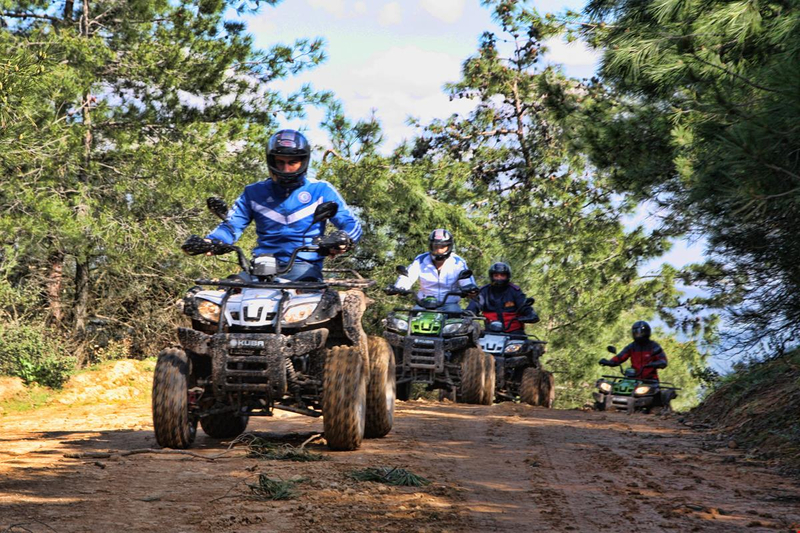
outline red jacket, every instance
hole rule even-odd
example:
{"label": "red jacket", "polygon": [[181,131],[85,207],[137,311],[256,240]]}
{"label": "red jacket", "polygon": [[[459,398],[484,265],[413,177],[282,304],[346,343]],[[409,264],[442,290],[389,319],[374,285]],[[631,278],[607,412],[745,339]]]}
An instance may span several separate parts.
{"label": "red jacket", "polygon": [[640,379],[659,380],[657,368],[644,366],[650,363],[663,363],[663,367],[666,367],[667,363],[666,355],[660,345],[654,341],[647,341],[643,343],[634,342],[625,347],[622,351],[613,357],[610,361],[616,366],[630,359],[631,365],[637,372]]}

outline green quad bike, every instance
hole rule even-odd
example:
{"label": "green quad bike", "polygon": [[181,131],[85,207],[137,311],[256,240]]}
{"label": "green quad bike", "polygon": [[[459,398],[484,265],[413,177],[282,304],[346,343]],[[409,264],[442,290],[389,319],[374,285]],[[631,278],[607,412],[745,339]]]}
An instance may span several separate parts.
{"label": "green quad bike", "polygon": [[[300,250],[316,251],[325,246],[345,246],[340,235],[332,234],[314,245],[296,248],[286,266],[279,265],[274,256],[262,255],[248,263],[241,248],[195,237],[182,248],[190,255],[236,253],[243,272],[224,279],[200,279],[183,300],[182,311],[191,321],[191,327],[178,327],[178,345],[160,352],[153,377],[152,408],[155,436],[159,445],[170,448],[189,448],[195,439],[198,424],[211,438],[230,439],[244,432],[251,416],[271,416],[276,408],[314,417],[323,416],[324,436],[330,449],[350,451],[359,447],[363,438],[377,438],[388,434],[393,424],[395,385],[394,353],[382,337],[367,337],[360,323],[369,300],[362,290],[375,283],[369,280],[286,281],[279,277],[290,270]],[[339,207],[334,201],[318,205],[311,225],[332,218]],[[227,209],[223,200],[212,198],[207,202],[213,213],[224,220]]]}
{"label": "green quad bike", "polygon": [[[670,402],[677,397],[676,391],[681,390],[670,383],[655,380],[639,378],[637,372],[634,368],[621,369],[623,376],[602,376],[596,383],[597,391],[593,392],[594,408],[599,411],[605,411],[613,409],[626,411],[629,415],[638,411],[648,413],[654,410],[664,413],[672,412]],[[606,350],[615,355],[617,351],[614,346],[608,346]]]}
{"label": "green quad bike", "polygon": [[[412,309],[398,308],[388,315],[383,335],[392,347],[395,354],[397,373],[396,381],[397,399],[406,401],[410,398],[412,383],[422,383],[427,385],[428,390],[440,389],[440,398],[446,398],[463,403],[491,405],[494,399],[495,377],[495,366],[492,356],[485,354],[480,347],[479,340],[481,328],[478,318],[470,312],[464,310],[456,312],[444,310],[444,303],[450,295],[462,297],[467,295],[460,290],[448,291],[441,302],[434,297],[416,298],[416,307]],[[409,295],[413,292],[391,287],[384,292],[391,295]],[[457,279],[466,279],[472,276],[471,270],[463,270]],[[408,275],[405,267],[397,266],[398,273]]]}
{"label": "green quad bike", "polygon": [[490,322],[480,338],[480,345],[484,352],[494,358],[496,370],[496,401],[514,401],[519,400],[530,405],[552,408],[554,397],[553,374],[542,368],[541,357],[544,353],[546,342],[540,340],[523,332],[505,332],[501,321]]}

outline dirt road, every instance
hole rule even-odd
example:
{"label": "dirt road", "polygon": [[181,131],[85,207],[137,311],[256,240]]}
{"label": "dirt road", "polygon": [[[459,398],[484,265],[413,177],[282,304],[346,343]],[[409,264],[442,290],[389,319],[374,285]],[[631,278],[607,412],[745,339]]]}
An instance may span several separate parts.
{"label": "dirt road", "polygon": [[[359,452],[330,452],[320,444],[311,447],[329,457],[327,461],[302,463],[246,458],[244,448],[234,447],[223,457],[210,461],[188,455],[151,453],[120,456],[121,451],[155,447],[148,404],[141,401],[125,407],[51,409],[0,418],[0,532],[195,532],[334,531],[338,532],[473,531],[793,531],[800,528],[800,487],[795,480],[780,477],[708,434],[691,430],[675,421],[644,415],[547,410],[509,403],[485,407],[429,402],[399,402],[394,432],[384,439],[367,441]],[[252,419],[248,431],[267,437],[294,432],[295,445],[322,428],[321,420],[283,414],[272,419]],[[428,487],[396,487],[351,479],[350,472],[370,466],[402,466],[433,481]],[[260,473],[285,480],[302,477],[295,500],[273,501],[256,500],[247,483],[253,484]],[[208,438],[200,430],[194,452],[210,457],[224,452],[228,445]],[[115,452],[109,459],[69,459],[64,453]]]}

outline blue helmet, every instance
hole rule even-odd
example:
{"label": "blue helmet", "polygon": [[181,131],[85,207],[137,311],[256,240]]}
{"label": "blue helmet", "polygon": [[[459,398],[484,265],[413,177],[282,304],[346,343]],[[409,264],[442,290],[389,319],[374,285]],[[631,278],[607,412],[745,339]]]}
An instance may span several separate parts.
{"label": "blue helmet", "polygon": [[[490,282],[492,286],[499,287],[506,287],[510,283],[511,277],[511,267],[507,263],[503,262],[497,262],[492,264],[488,272]],[[493,277],[494,274],[506,274],[505,280],[494,280]]]}

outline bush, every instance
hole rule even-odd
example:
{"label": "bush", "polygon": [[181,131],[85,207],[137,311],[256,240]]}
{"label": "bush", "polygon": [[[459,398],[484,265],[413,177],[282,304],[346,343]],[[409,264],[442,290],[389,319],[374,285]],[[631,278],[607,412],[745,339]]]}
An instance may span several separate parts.
{"label": "bush", "polygon": [[37,383],[48,387],[59,388],[68,378],[75,366],[74,358],[66,354],[55,333],[39,325],[0,324],[0,374],[19,377],[27,384]]}

